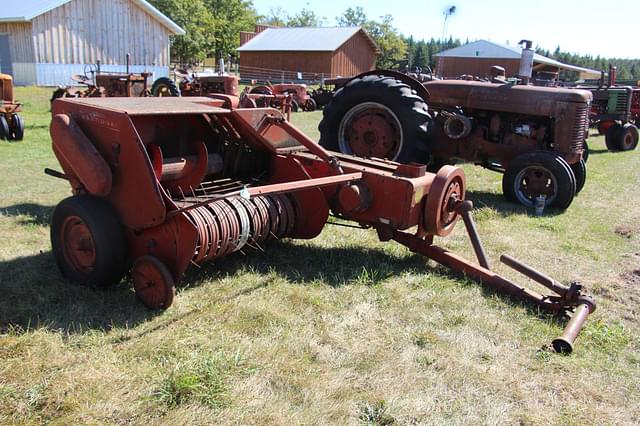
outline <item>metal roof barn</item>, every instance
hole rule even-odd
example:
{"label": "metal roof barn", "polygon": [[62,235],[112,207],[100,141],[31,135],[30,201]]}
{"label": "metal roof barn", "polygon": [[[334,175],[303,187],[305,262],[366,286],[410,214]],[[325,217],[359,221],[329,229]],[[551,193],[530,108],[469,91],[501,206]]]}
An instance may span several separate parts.
{"label": "metal roof barn", "polygon": [[150,71],[156,77],[169,74],[169,35],[184,35],[185,31],[145,0],[21,0],[11,2],[10,7],[0,8],[0,72],[11,74],[16,85],[43,85],[48,86],[73,84],[70,78],[73,74],[83,74],[88,67],[100,60],[103,71],[123,71],[126,54],[131,53],[131,72]]}
{"label": "metal roof barn", "polygon": [[[505,68],[507,76],[513,76],[518,72],[522,49],[518,47],[503,45],[485,40],[479,40],[471,43],[444,51],[436,54],[437,74],[446,77],[457,77],[464,74],[483,76],[489,75],[490,66],[497,65]],[[534,71],[548,71],[557,72],[561,70],[575,71],[582,77],[595,77],[600,76],[600,71],[566,64],[538,54],[534,54]]]}
{"label": "metal roof barn", "polygon": [[308,80],[354,75],[374,69],[378,50],[377,45],[361,27],[316,27],[294,28],[273,28],[258,26],[255,33],[241,33],[240,62],[240,74],[243,79],[252,79],[276,81],[285,80],[290,81],[299,79]]}

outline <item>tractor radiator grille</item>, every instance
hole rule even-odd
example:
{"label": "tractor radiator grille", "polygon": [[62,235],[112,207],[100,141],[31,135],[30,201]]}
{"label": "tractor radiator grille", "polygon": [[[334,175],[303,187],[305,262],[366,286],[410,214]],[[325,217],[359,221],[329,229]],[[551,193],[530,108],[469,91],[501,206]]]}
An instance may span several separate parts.
{"label": "tractor radiator grille", "polygon": [[627,91],[626,90],[618,93],[615,105],[615,111],[608,111],[611,113],[625,113],[627,110],[627,108],[629,100],[629,96]]}
{"label": "tractor radiator grille", "polygon": [[585,137],[585,133],[588,128],[588,115],[590,107],[587,103],[586,105],[579,106],[576,110],[575,122],[573,130],[571,136],[571,152],[579,152],[583,149],[583,145]]}

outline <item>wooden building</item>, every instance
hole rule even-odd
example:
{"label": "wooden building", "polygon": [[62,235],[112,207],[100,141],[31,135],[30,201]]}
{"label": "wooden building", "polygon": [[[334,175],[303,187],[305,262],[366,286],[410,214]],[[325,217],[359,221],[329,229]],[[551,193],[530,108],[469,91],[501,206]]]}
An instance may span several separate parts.
{"label": "wooden building", "polygon": [[[504,67],[508,77],[518,75],[522,48],[501,45],[487,40],[479,40],[471,43],[444,51],[436,54],[436,75],[446,78],[455,78],[464,74],[482,77],[489,76],[490,66],[497,65]],[[581,78],[591,78],[601,76],[599,71],[567,64],[555,60],[538,54],[534,54],[534,73],[542,71],[556,73],[560,71],[573,71],[578,73]]]}
{"label": "wooden building", "polygon": [[275,81],[312,80],[342,76],[350,76],[374,69],[377,55],[379,51],[375,43],[363,28],[356,27],[310,28],[275,28],[264,26],[258,26],[255,33],[241,33],[240,60],[240,78]]}
{"label": "wooden building", "polygon": [[144,0],[9,0],[9,6],[0,7],[0,72],[12,75],[17,85],[71,85],[70,76],[83,73],[99,60],[104,71],[124,71],[126,54],[131,53],[131,72],[151,71],[155,77],[169,74],[169,36],[174,35],[183,35],[185,31]]}

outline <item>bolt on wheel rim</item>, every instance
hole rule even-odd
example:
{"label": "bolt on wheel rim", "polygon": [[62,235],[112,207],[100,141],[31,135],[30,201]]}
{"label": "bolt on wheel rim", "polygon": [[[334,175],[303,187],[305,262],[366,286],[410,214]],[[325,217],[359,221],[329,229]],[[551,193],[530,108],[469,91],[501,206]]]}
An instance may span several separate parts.
{"label": "bolt on wheel rim", "polygon": [[402,150],[403,142],[403,131],[400,121],[394,112],[384,105],[374,102],[365,102],[350,109],[345,115],[340,124],[338,135],[339,148],[341,152],[366,157],[386,158],[394,161]]}

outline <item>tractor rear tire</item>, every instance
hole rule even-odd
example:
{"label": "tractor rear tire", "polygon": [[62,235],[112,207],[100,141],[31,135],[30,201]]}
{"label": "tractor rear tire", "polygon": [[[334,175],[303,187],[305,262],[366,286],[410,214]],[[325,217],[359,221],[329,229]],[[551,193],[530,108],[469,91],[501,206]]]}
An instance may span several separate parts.
{"label": "tractor rear tire", "polygon": [[578,162],[570,165],[571,169],[574,174],[576,183],[576,194],[578,194],[583,188],[586,182],[587,172],[585,159],[583,158]]}
{"label": "tractor rear tire", "polygon": [[576,193],[576,179],[570,167],[562,157],[554,153],[541,151],[526,153],[513,160],[503,175],[503,191],[506,198],[511,201],[516,201],[529,208],[535,208],[536,198],[543,193],[546,195],[545,208],[551,207],[563,210],[569,207]]}
{"label": "tractor rear tire", "polygon": [[10,128],[10,140],[17,141],[22,141],[24,137],[24,121],[20,115],[14,114],[12,117],[12,122]]}
{"label": "tractor rear tire", "polygon": [[123,226],[115,210],[109,203],[100,198],[88,195],[68,197],[60,202],[54,210],[51,222],[51,234],[52,250],[57,264],[63,276],[73,283],[104,288],[117,283],[121,280],[127,269],[126,245]]}
{"label": "tractor rear tire", "polygon": [[371,75],[352,80],[336,92],[329,104],[324,108],[323,117],[318,127],[320,134],[319,144],[327,149],[365,157],[377,157],[405,163],[414,162],[427,163],[429,159],[429,149],[427,134],[431,119],[426,103],[407,85],[391,77]]}
{"label": "tractor rear tire", "polygon": [[10,131],[8,123],[6,118],[4,115],[0,115],[0,139],[5,140],[3,139],[10,140]]}
{"label": "tractor rear tire", "polygon": [[156,79],[152,85],[151,91],[151,95],[155,97],[176,97],[180,96],[180,91],[177,86],[175,82],[171,79],[167,77],[161,77]]}

